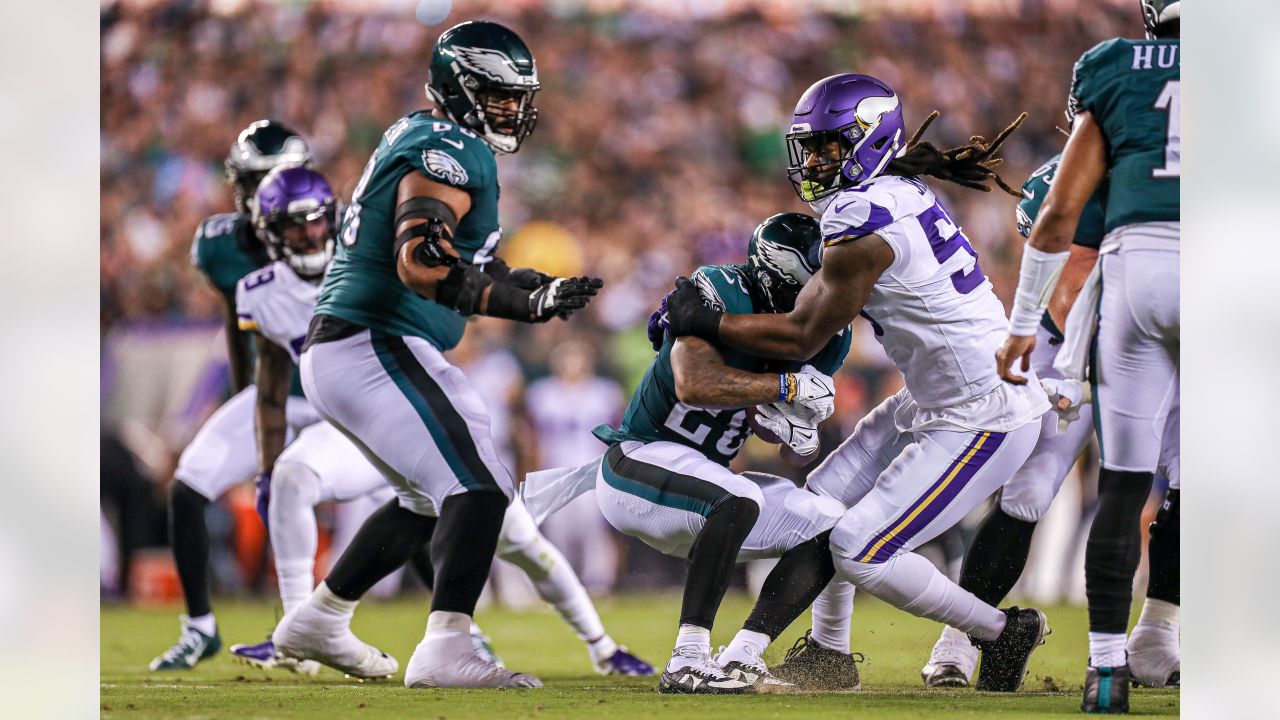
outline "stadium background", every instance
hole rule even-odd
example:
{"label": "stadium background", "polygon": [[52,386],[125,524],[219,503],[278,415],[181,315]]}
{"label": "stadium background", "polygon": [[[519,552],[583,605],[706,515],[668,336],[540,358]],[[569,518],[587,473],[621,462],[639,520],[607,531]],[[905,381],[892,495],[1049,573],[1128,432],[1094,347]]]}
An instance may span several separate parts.
{"label": "stadium background", "polygon": [[[784,134],[795,99],[815,79],[850,69],[883,78],[899,92],[911,128],[935,108],[943,112],[927,137],[940,146],[959,144],[973,134],[992,135],[1024,109],[1030,118],[1006,145],[1003,175],[1014,184],[1062,146],[1063,107],[1074,58],[1104,38],[1141,32],[1135,1],[1001,0],[815,3],[807,11],[783,2],[711,1],[692,11],[673,1],[458,2],[443,25],[427,28],[413,21],[411,2],[346,0],[306,2],[120,0],[101,9],[101,242],[103,598],[152,603],[176,600],[164,534],[164,492],[183,445],[228,393],[221,301],[189,264],[190,240],[201,218],[233,209],[221,162],[239,129],[262,116],[281,120],[307,137],[316,163],[345,200],[383,129],[404,113],[426,105],[422,90],[431,43],[442,29],[467,18],[497,19],[519,32],[536,54],[541,81],[538,129],[517,155],[501,156],[503,254],[513,266],[532,265],[557,274],[594,274],[608,283],[600,299],[570,322],[535,327],[483,322],[459,353],[458,362],[497,361],[520,381],[509,399],[518,472],[546,464],[520,388],[552,373],[553,352],[575,341],[601,375],[629,394],[652,355],[644,336],[644,319],[675,277],[705,263],[740,261],[752,227],[775,211],[804,210],[785,178]],[[1083,599],[1080,551],[1090,511],[1090,471],[1073,476],[1041,533],[1021,594],[1045,602]],[[982,267],[1006,304],[1015,286],[1021,241],[1014,228],[1012,198],[934,183],[981,256]],[[215,588],[221,593],[275,595],[249,488],[213,507]],[[824,453],[901,381],[860,319],[850,359],[840,373],[838,414],[824,429]],[[615,535],[617,566],[599,582],[584,576],[594,593],[675,586],[682,578],[683,565]],[[753,441],[739,465],[802,477],[774,465],[770,448]],[[930,551],[953,571],[965,540],[961,530]],[[533,599],[514,585],[498,599],[517,604]]]}

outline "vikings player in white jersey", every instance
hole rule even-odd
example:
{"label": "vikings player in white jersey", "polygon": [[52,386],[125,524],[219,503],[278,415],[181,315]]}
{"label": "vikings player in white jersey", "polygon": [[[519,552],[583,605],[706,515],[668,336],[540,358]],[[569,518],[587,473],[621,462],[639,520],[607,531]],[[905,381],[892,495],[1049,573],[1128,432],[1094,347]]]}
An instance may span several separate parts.
{"label": "vikings player in white jersey", "polygon": [[[703,305],[691,284],[681,281],[668,304],[672,333],[694,335],[764,357],[806,358],[860,313],[871,322],[875,335],[904,377],[905,387],[862,420],[850,438],[808,477],[807,487],[850,508],[832,531],[830,545],[838,577],[908,612],[946,623],[970,634],[983,652],[978,688],[1013,692],[1021,685],[1031,653],[1048,631],[1044,613],[1033,609],[997,610],[951,582],[914,549],[952,526],[1008,480],[1032,452],[1049,402],[1037,382],[1018,387],[1001,382],[990,362],[1009,325],[964,233],[920,176],[929,175],[986,191],[990,180],[1017,196],[993,171],[996,150],[1018,120],[989,144],[976,137],[968,146],[944,152],[918,140],[929,120],[906,142],[899,97],[884,83],[867,75],[840,74],[815,83],[801,97],[787,138],[791,161],[789,171],[800,197],[821,213],[825,249],[821,269],[804,288],[790,314],[731,315]],[[737,639],[727,652],[740,655],[764,649]]]}
{"label": "vikings player in white jersey", "polygon": [[[240,328],[261,334],[257,381],[259,385],[256,420],[259,453],[258,510],[269,530],[285,613],[306,600],[314,590],[313,563],[317,547],[316,504],[329,501],[343,502],[373,493],[394,504],[398,501],[383,475],[345,435],[326,421],[310,426],[285,449],[283,407],[293,363],[297,363],[319,292],[319,284],[333,255],[336,236],[336,199],[324,177],[309,168],[288,168],[269,173],[258,188],[254,223],[275,262],[241,279],[235,292]],[[587,642],[595,669],[602,674],[653,674],[653,669],[621,648],[606,632],[587,593],[557,549],[543,537],[520,502],[508,506],[496,554],[526,571],[539,593]],[[315,661],[298,661],[278,655],[271,641],[252,645],[236,645],[231,651],[238,659],[266,669],[277,664],[309,674],[319,669]],[[473,622],[473,637],[480,635]]]}

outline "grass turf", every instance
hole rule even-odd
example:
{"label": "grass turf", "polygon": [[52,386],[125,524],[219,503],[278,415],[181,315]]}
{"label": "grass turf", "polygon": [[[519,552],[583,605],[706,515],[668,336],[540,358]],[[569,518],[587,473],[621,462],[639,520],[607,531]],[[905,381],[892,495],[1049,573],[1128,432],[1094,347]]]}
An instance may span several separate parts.
{"label": "grass turf", "polygon": [[[1038,717],[1077,714],[1087,652],[1087,620],[1083,608],[1061,607],[1047,609],[1053,633],[1032,658],[1029,677],[1021,692],[1009,695],[959,690],[925,691],[917,674],[937,636],[938,627],[861,596],[854,617],[854,648],[868,657],[860,667],[864,689],[857,693],[722,697],[658,695],[654,678],[606,678],[593,673],[584,647],[550,610],[482,610],[477,618],[510,668],[540,675],[547,687],[528,691],[406,690],[400,680],[359,684],[326,669],[313,680],[281,671],[265,672],[233,663],[225,648],[234,643],[260,641],[270,629],[276,612],[270,603],[220,602],[216,608],[225,650],[188,672],[150,673],[146,664],[177,639],[176,609],[103,608],[101,615],[101,711],[103,718],[426,718],[448,720],[512,718],[601,718],[619,720],[660,716],[714,718],[799,718]],[[677,594],[610,598],[597,604],[607,627],[617,640],[657,666],[669,656],[679,602]],[[406,663],[425,626],[426,599],[368,602],[357,612],[353,628],[363,638]],[[1178,691],[1139,689],[1131,691],[1132,714],[1176,716],[1180,710]],[[726,644],[750,608],[746,596],[730,595],[723,605],[712,641]],[[765,656],[776,663],[808,624],[807,615],[790,628]]]}

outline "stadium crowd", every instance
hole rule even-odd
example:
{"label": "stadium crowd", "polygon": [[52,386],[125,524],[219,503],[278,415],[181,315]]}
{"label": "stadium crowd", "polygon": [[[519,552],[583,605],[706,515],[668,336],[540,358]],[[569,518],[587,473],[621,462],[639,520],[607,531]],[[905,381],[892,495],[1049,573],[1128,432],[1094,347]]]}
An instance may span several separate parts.
{"label": "stadium crowd", "polygon": [[[517,29],[537,55],[541,80],[538,130],[518,154],[502,157],[504,254],[512,266],[532,265],[559,275],[592,274],[607,280],[600,300],[568,323],[554,323],[535,332],[509,324],[482,334],[470,354],[514,359],[506,366],[524,382],[553,374],[548,351],[569,341],[584,342],[595,372],[628,392],[652,355],[643,331],[647,315],[675,278],[704,263],[741,262],[751,229],[771,213],[803,210],[784,174],[784,136],[794,101],[815,78],[850,69],[876,75],[899,89],[911,127],[936,108],[920,105],[931,97],[942,113],[928,137],[942,148],[966,141],[969,131],[993,134],[1024,110],[1030,117],[1006,145],[1004,175],[1015,186],[1064,143],[1059,132],[1073,60],[1098,39],[1132,30],[1128,5],[1081,2],[1071,20],[1042,2],[1004,3],[1018,9],[979,17],[945,10],[867,18],[776,10],[680,19],[636,8],[588,13],[567,2],[546,10],[512,3],[458,2],[450,18],[491,17]],[[438,30],[414,22],[407,12],[356,10],[329,3],[107,2],[101,11],[101,314],[104,407],[123,385],[110,352],[132,333],[159,326],[219,327],[224,307],[189,264],[190,239],[199,220],[232,207],[221,164],[236,131],[259,117],[277,118],[306,136],[318,166],[347,199],[383,129],[407,111],[423,106],[427,59]],[[139,508],[139,483],[164,482],[187,437],[160,427],[173,419],[152,411],[145,419],[170,457],[138,470],[115,440],[130,411],[104,411],[104,503],[132,508],[121,539],[134,546],[163,541],[163,514]],[[1011,197],[942,191],[982,258],[982,266],[1006,304],[1017,282],[1018,237]],[[863,414],[900,385],[899,376],[862,326],[840,380],[839,407],[823,450],[845,437]],[[532,430],[516,430],[518,463],[525,471],[541,463]],[[770,463],[761,447],[744,461],[763,470]],[[184,412],[211,412],[218,397],[194,410],[183,400]],[[527,412],[514,412],[514,428],[530,422]],[[523,406],[519,382],[509,400]]]}

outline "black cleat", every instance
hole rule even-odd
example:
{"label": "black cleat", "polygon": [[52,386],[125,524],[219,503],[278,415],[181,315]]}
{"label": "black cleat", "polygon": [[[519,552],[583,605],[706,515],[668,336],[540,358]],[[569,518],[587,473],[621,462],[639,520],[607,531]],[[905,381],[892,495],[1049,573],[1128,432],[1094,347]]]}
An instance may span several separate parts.
{"label": "black cleat", "polygon": [[981,659],[975,688],[980,691],[1003,692],[1014,692],[1021,686],[1025,677],[1030,657],[1036,647],[1044,643],[1044,638],[1049,632],[1047,619],[1043,612],[1036,609],[1020,609],[1015,606],[1004,610],[1007,617],[1006,625],[999,637],[991,641],[981,641],[974,638],[974,644],[981,649]]}
{"label": "black cleat", "polygon": [[773,669],[773,674],[780,680],[791,683],[804,690],[836,690],[855,691],[861,688],[856,663],[866,660],[860,653],[848,654],[823,647],[812,638],[810,629],[787,651],[784,662]]}
{"label": "black cleat", "polygon": [[1081,706],[1081,712],[1095,714],[1125,714],[1129,712],[1128,691],[1131,680],[1130,668],[1126,665],[1115,667],[1088,667]]}

